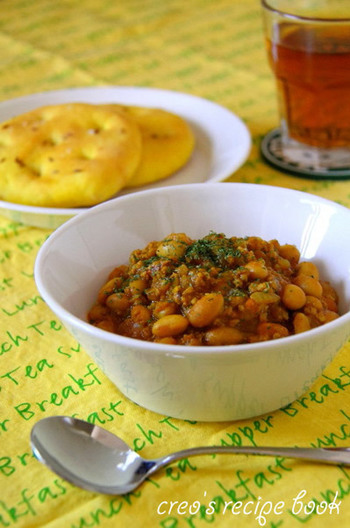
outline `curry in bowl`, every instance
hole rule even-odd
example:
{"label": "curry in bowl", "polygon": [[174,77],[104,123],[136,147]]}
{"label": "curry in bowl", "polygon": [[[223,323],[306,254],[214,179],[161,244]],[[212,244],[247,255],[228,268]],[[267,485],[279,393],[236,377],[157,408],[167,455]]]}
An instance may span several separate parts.
{"label": "curry in bowl", "polygon": [[316,265],[310,261],[300,261],[300,253],[296,246],[289,244],[281,244],[276,240],[266,241],[257,236],[239,237],[229,237],[211,231],[206,237],[195,240],[183,233],[173,233],[160,241],[152,241],[143,249],[136,249],[131,253],[128,265],[121,264],[114,268],[99,291],[96,302],[88,312],[88,322],[100,328],[123,336],[166,344],[194,346],[218,346],[260,342],[300,333],[322,325],[339,317],[337,294],[333,286],[322,278]]}

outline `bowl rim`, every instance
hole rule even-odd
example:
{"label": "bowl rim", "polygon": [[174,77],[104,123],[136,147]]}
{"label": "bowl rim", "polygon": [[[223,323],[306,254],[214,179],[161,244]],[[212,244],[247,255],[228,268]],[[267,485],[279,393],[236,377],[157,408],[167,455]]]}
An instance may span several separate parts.
{"label": "bowl rim", "polygon": [[54,298],[44,285],[41,268],[44,264],[45,255],[53,242],[62,233],[70,229],[71,225],[78,224],[84,221],[85,217],[90,217],[102,210],[111,208],[122,201],[140,200],[144,195],[172,193],[178,190],[196,190],[201,189],[210,194],[213,187],[220,188],[227,184],[232,188],[258,188],[266,192],[270,191],[286,194],[298,195],[329,206],[350,215],[350,209],[331,200],[302,191],[272,185],[236,182],[212,182],[205,185],[200,183],[184,184],[161,188],[148,189],[127,195],[117,197],[97,205],[73,217],[57,228],[42,245],[37,254],[34,265],[34,277],[37,288],[47,306],[64,322],[93,337],[98,338],[105,342],[112,343],[117,346],[121,346],[149,352],[181,357],[201,354],[210,355],[215,354],[228,355],[232,354],[236,355],[264,352],[267,348],[272,349],[289,347],[290,345],[310,341],[315,338],[350,323],[350,310],[340,315],[340,317],[323,325],[304,332],[277,339],[254,343],[246,343],[234,345],[208,346],[203,345],[199,346],[177,345],[145,341],[112,333],[98,328],[71,313],[58,302]]}

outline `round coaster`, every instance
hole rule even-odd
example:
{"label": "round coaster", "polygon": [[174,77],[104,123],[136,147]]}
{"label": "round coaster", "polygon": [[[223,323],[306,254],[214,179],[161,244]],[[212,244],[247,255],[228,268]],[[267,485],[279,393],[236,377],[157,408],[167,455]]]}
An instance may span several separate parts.
{"label": "round coaster", "polygon": [[304,152],[296,148],[293,152],[293,161],[284,155],[282,149],[280,129],[274,129],[267,134],[263,139],[261,143],[261,152],[266,161],[275,167],[298,176],[319,179],[350,179],[350,167],[328,167],[332,162],[326,153],[320,161],[327,166],[314,169],[310,164],[312,155],[308,151]]}

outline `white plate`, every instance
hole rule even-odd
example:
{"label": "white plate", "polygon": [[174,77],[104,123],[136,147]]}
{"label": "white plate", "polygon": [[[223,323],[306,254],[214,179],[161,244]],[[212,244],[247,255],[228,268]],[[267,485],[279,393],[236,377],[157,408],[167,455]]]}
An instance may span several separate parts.
{"label": "white plate", "polygon": [[[196,144],[192,158],[184,168],[172,176],[155,184],[148,185],[147,188],[182,184],[221,181],[228,177],[242,165],[247,158],[251,147],[250,133],[244,123],[234,114],[227,109],[217,104],[199,97],[172,91],[139,87],[94,87],[90,88],[77,88],[34,94],[0,103],[0,122],[40,106],[72,102],[107,103],[117,103],[160,108],[173,112],[186,119],[195,134]],[[48,208],[24,205],[0,201],[0,213],[16,221],[38,227],[54,229],[73,216],[87,209],[85,208]],[[138,192],[134,189],[129,189],[118,194]],[[146,189],[141,186],[138,190]]]}

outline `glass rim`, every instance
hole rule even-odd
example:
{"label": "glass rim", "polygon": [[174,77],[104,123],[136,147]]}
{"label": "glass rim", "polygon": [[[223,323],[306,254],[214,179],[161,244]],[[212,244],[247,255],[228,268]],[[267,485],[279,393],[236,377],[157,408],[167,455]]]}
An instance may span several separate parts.
{"label": "glass rim", "polygon": [[287,18],[290,18],[294,20],[299,20],[319,22],[337,23],[341,23],[350,22],[350,17],[331,17],[309,16],[293,14],[286,11],[281,10],[270,5],[268,0],[261,0],[261,4],[263,8],[264,8],[268,11],[281,15]]}

